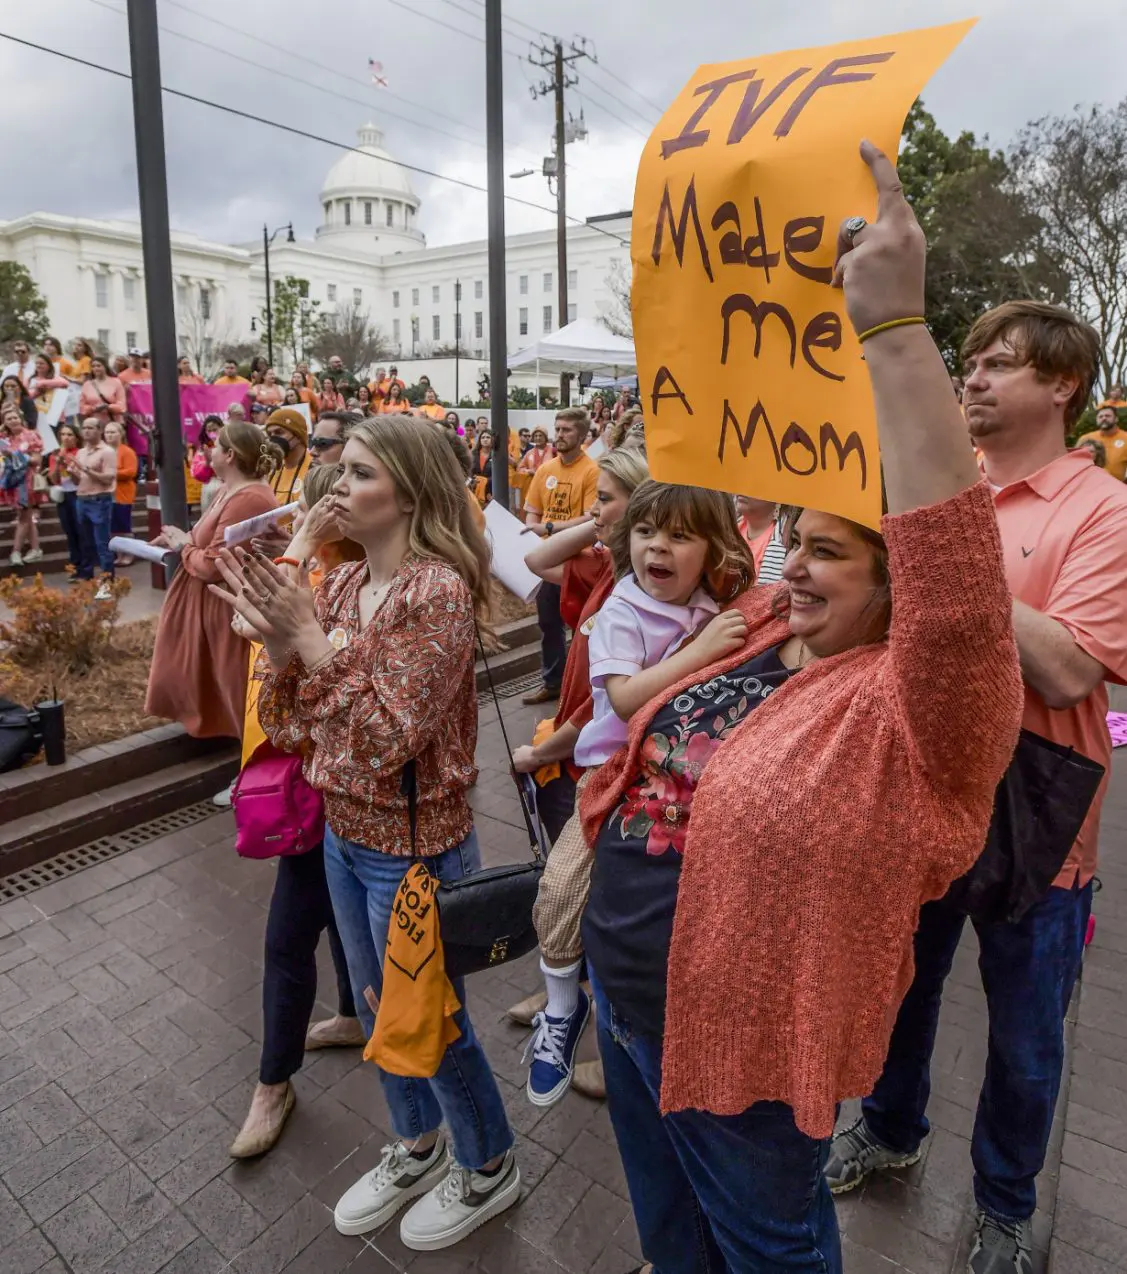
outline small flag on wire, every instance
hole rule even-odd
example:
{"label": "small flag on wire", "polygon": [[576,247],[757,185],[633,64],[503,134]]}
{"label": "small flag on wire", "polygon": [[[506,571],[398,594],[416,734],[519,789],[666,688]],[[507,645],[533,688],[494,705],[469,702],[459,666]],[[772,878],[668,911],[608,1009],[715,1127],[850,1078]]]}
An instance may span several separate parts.
{"label": "small flag on wire", "polygon": [[369,57],[368,64],[373,84],[377,86],[385,89],[389,87],[387,78],[383,75],[383,68],[381,63]]}

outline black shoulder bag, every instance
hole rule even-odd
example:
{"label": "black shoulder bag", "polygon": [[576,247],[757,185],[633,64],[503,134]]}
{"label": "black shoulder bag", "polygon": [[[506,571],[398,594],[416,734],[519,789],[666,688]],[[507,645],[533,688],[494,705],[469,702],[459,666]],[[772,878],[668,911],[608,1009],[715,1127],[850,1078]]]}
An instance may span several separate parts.
{"label": "black shoulder bag", "polygon": [[1068,747],[1022,728],[1014,756],[996,790],[994,807],[984,850],[970,871],[953,883],[944,899],[977,921],[1017,923],[1047,893],[1066,860],[1087,815],[1106,768]]}
{"label": "black shoulder bag", "polygon": [[[517,959],[535,948],[538,941],[532,917],[533,909],[545,863],[535,825],[536,816],[510,762],[510,772],[516,785],[530,842],[531,862],[482,869],[451,883],[440,883],[437,896],[446,972],[450,978],[462,977]],[[417,783],[414,759],[404,765],[401,789],[406,797],[411,838],[414,849],[417,821]],[[512,750],[484,647],[478,633],[478,641],[506,750],[511,759]]]}

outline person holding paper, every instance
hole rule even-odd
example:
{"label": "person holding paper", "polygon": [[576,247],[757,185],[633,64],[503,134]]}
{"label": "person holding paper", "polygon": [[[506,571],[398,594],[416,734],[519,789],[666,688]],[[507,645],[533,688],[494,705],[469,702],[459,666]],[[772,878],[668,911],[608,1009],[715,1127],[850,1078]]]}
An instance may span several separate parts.
{"label": "person holding paper", "polygon": [[926,244],[891,162],[867,141],[860,148],[880,198],[876,223],[847,220],[840,234],[835,272],[872,387],[888,505],[880,530],[808,508],[792,520],[785,589],[749,589],[732,604],[748,626],[740,648],[655,697],[631,717],[627,744],[592,776],[579,802],[594,869],[581,935],[592,977],[611,1119],[624,1164],[644,1255],[664,1274],[730,1269],[841,1274],[842,1257],[832,1196],[823,1175],[839,1101],[870,1088],[884,1061],[897,1009],[911,980],[913,938],[922,903],[940,896],[981,854],[996,790],[1017,742],[1023,698],[1011,600],[990,489],[981,482],[946,368],[923,320]]}
{"label": "person holding paper", "polygon": [[[530,530],[543,537],[586,521],[596,495],[597,471],[595,462],[588,458],[582,449],[590,421],[584,407],[562,408],[555,420],[555,457],[540,464],[525,498],[524,507],[525,521]],[[537,611],[542,641],[542,686],[521,698],[522,702],[531,705],[550,702],[558,698],[564,667],[566,645],[563,621],[560,614],[560,591],[557,585],[545,583],[537,595]]]}
{"label": "person holding paper", "polygon": [[173,526],[165,526],[154,544],[180,551],[181,562],[166,595],[159,619],[146,700],[146,714],[181,722],[192,737],[240,738],[243,726],[247,675],[247,643],[231,631],[229,610],[207,590],[220,579],[216,563],[227,527],[278,507],[268,480],[282,464],[281,452],[258,427],[242,421],[223,426],[211,451],[211,466],[224,487],[190,533]]}

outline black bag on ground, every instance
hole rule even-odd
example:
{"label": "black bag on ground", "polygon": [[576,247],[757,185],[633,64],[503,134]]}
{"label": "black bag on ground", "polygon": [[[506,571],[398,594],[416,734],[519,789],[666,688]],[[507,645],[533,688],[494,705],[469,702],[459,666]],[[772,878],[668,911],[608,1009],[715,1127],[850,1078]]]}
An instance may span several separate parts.
{"label": "black bag on ground", "polygon": [[16,770],[40,751],[43,741],[38,712],[24,708],[11,700],[0,697],[0,773]]}
{"label": "black bag on ground", "polygon": [[1014,756],[996,790],[994,808],[984,850],[970,871],[953,883],[944,899],[977,921],[1017,923],[1048,891],[1064,864],[1090,808],[1106,768],[1070,748],[1022,728]]}

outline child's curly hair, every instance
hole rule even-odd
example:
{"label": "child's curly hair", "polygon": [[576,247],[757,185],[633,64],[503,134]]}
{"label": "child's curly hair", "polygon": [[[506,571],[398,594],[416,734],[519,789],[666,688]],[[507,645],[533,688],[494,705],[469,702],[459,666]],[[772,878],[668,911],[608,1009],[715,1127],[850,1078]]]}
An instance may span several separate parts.
{"label": "child's curly hair", "polygon": [[609,537],[616,578],[621,578],[632,570],[630,555],[631,532],[638,523],[647,522],[659,529],[679,530],[704,539],[708,546],[702,583],[715,600],[724,602],[732,599],[754,583],[755,569],[750,549],[739,530],[732,497],[724,493],[704,488],[661,483],[648,478],[633,491],[625,514],[613,528]]}

